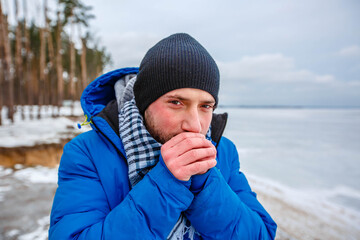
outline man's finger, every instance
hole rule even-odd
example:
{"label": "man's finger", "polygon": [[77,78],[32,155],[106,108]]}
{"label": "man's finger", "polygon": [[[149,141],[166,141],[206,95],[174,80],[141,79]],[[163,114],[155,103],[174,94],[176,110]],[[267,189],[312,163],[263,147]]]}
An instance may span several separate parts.
{"label": "man's finger", "polygon": [[167,142],[163,145],[165,146],[166,144],[166,148],[170,148],[177,144],[185,139],[190,138],[205,138],[205,136],[203,134],[190,132],[184,132],[177,135],[172,138]]}
{"label": "man's finger", "polygon": [[174,151],[178,154],[175,156],[180,156],[193,149],[196,149],[213,147],[215,151],[215,148],[212,143],[204,138],[187,138],[183,140],[176,145],[169,149]]}
{"label": "man's finger", "polygon": [[215,167],[217,163],[215,159],[209,159],[211,160],[198,161],[188,165],[189,166],[184,167],[183,169],[187,175],[191,176],[196,175],[200,173],[208,171],[210,168]]}
{"label": "man's finger", "polygon": [[216,157],[216,151],[214,148],[210,147],[206,148],[193,149],[189,151],[178,157],[177,161],[181,162],[181,165],[185,166],[197,161],[201,161],[209,159],[215,159]]}

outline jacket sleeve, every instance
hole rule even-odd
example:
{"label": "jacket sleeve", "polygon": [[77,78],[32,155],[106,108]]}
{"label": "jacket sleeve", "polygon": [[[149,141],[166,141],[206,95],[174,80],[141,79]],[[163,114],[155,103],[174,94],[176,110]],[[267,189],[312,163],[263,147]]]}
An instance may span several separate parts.
{"label": "jacket sleeve", "polygon": [[55,195],[51,216],[49,235],[49,240],[80,239],[92,240],[107,239],[166,239],[182,212],[189,207],[193,199],[193,195],[183,183],[178,181],[172,177],[162,164],[157,164],[126,196],[115,208],[110,209],[109,203],[96,169],[83,147],[71,142],[65,146],[59,169],[58,188]]}
{"label": "jacket sleeve", "polygon": [[277,226],[270,216],[261,205],[256,198],[256,194],[252,192],[244,174],[239,171],[239,163],[238,154],[235,146],[230,141],[226,139],[231,144],[227,150],[229,154],[226,154],[227,158],[225,161],[230,161],[230,176],[227,182],[219,169],[215,167],[210,170],[207,177],[202,190],[196,196],[189,208],[185,213],[187,217],[195,228],[201,235],[205,239],[274,239]]}

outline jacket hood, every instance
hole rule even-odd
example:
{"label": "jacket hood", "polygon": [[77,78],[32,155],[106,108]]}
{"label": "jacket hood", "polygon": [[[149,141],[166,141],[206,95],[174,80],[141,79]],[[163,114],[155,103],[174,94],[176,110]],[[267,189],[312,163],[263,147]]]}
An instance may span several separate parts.
{"label": "jacket hood", "polygon": [[138,74],[138,68],[124,68],[118,69],[104,74],[97,78],[89,84],[83,92],[81,99],[81,105],[85,115],[89,119],[90,119],[100,113],[106,106],[110,102],[116,98],[114,88],[115,83],[121,78],[129,74]]}

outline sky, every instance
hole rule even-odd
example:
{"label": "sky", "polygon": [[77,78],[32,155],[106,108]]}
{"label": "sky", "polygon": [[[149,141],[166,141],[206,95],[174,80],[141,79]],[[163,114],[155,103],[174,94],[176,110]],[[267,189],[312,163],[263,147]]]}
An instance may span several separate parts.
{"label": "sky", "polygon": [[97,18],[90,21],[90,31],[94,32],[112,56],[113,64],[106,69],[111,70],[124,67],[138,66],[148,49],[162,39],[174,33],[183,32],[190,34],[204,46],[216,61],[220,69],[221,85],[219,100],[220,105],[273,106],[360,107],[360,0],[310,0],[296,1],[288,0],[268,1],[260,0],[254,1],[232,0],[185,0],[181,1],[161,0],[154,1],[144,0],[88,0],[82,2],[93,7],[92,12]]}

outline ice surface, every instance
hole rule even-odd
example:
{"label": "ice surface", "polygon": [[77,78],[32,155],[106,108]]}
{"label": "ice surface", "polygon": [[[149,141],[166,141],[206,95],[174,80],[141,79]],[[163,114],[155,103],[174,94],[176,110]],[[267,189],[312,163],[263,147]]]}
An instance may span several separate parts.
{"label": "ice surface", "polygon": [[360,212],[360,182],[360,109],[249,109],[229,108],[218,110],[229,112],[229,118],[225,134],[236,144],[239,154],[241,170],[246,173],[274,180],[291,188],[299,190],[306,190],[321,191],[328,198],[338,202],[353,208]]}

